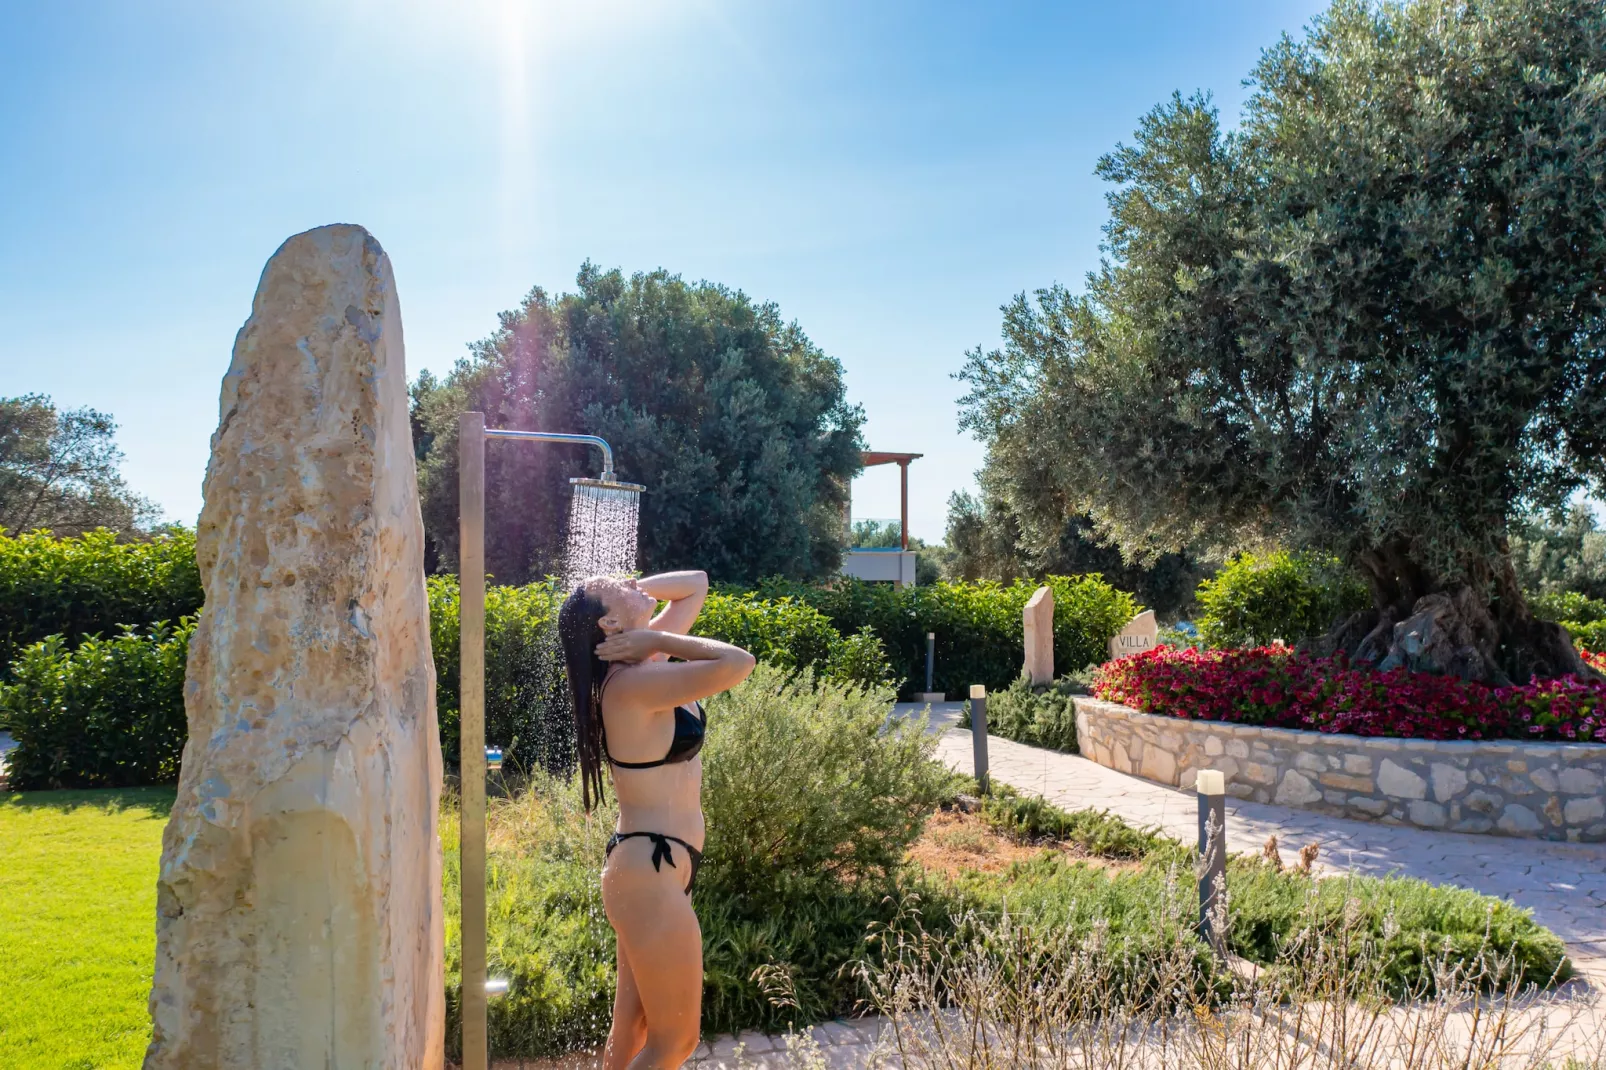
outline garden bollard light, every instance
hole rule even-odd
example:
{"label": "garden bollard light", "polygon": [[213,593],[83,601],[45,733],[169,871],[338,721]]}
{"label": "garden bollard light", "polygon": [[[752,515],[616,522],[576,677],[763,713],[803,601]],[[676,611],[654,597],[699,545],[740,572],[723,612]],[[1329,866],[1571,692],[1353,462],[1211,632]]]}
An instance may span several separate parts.
{"label": "garden bollard light", "polygon": [[989,789],[986,706],[986,693],[984,685],[977,684],[970,687],[971,725],[973,736],[973,768],[979,792],[985,795]]}
{"label": "garden bollard light", "polygon": [[933,691],[934,649],[935,632],[928,632],[926,638],[927,642],[926,659],[925,692],[929,694]]}
{"label": "garden bollard light", "polygon": [[1196,779],[1199,826],[1199,934],[1218,954],[1224,950],[1225,893],[1225,869],[1227,854],[1225,839],[1225,775],[1219,770],[1199,770]]}

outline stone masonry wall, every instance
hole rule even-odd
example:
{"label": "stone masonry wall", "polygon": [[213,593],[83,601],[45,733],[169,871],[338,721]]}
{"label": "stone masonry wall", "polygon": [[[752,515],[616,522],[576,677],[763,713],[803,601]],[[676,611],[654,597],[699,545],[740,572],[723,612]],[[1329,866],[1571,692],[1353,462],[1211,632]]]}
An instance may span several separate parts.
{"label": "stone masonry wall", "polygon": [[1226,774],[1228,793],[1238,798],[1393,824],[1543,839],[1606,842],[1606,745],[1508,741],[1436,741],[1352,736],[1147,715],[1120,705],[1091,698],[1076,698],[1077,730],[1081,754],[1111,769],[1170,785],[1191,789],[1198,768],[1220,769]]}

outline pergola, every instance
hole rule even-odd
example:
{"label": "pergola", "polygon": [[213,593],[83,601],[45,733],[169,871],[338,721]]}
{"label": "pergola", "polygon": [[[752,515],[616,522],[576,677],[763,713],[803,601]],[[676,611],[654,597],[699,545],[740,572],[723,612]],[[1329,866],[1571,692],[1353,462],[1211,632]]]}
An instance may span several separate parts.
{"label": "pergola", "polygon": [[898,464],[900,469],[900,529],[901,549],[907,552],[909,536],[908,515],[908,467],[910,462],[923,456],[919,453],[907,453],[876,451],[861,451],[861,459],[864,466],[868,467],[894,463]]}

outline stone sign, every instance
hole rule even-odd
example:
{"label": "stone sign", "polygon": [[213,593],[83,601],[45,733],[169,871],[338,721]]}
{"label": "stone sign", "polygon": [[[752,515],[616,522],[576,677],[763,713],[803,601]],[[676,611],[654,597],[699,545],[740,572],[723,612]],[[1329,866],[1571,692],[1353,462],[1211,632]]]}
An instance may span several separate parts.
{"label": "stone sign", "polygon": [[1042,585],[1033,594],[1023,609],[1024,659],[1023,671],[1033,686],[1048,686],[1054,680],[1053,641],[1054,596],[1051,588]]}
{"label": "stone sign", "polygon": [[1146,610],[1136,616],[1109,641],[1109,655],[1112,659],[1153,649],[1157,645],[1158,629],[1156,619],[1152,610]]}
{"label": "stone sign", "polygon": [[224,379],[196,539],[206,604],[189,647],[185,700],[189,731],[176,800],[164,836],[157,890],[157,943],[146,1070],[342,1067],[439,1070],[444,1058],[442,861],[436,826],[442,773],[401,320],[390,261],[363,228],[340,224],[295,235],[268,261]]}

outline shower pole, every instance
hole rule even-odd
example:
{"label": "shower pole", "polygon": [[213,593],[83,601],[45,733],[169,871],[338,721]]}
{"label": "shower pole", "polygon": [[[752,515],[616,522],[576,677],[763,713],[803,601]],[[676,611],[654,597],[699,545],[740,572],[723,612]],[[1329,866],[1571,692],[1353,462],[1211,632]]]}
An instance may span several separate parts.
{"label": "shower pole", "polygon": [[484,565],[485,439],[484,415],[475,411],[459,414],[460,512],[459,576],[460,592],[460,869],[462,966],[461,973],[462,1047],[464,1070],[486,1070],[488,1063],[486,974],[486,828],[484,726],[484,655],[485,569]]}

